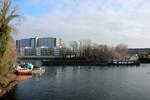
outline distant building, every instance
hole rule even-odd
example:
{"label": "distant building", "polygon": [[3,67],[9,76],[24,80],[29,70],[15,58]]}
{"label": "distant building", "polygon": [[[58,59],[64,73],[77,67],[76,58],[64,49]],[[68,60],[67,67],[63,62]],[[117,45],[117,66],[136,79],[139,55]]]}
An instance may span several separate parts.
{"label": "distant building", "polygon": [[56,38],[49,37],[45,38],[41,38],[35,37],[36,38],[32,38],[26,39],[16,40],[16,48],[30,47],[34,48],[39,47],[44,47],[42,46],[52,48],[56,46]]}
{"label": "distant building", "polygon": [[26,39],[16,40],[16,48],[19,53],[23,56],[59,56],[60,54],[60,50],[63,45],[64,47],[64,42],[63,38],[58,38],[58,39],[51,37],[42,38],[34,37],[36,38],[32,38]]}
{"label": "distant building", "polygon": [[64,39],[62,38],[57,38],[56,41],[56,46],[59,47],[63,47],[64,45]]}
{"label": "distant building", "polygon": [[29,47],[31,47],[31,39],[23,39],[21,40],[16,40],[16,48],[18,52],[20,52],[20,48]]}
{"label": "distant building", "polygon": [[91,40],[80,40],[79,43],[80,47],[86,47],[92,44]]}
{"label": "distant building", "polygon": [[21,48],[21,55],[24,56],[36,56],[36,49],[35,48],[27,47],[25,48]]}
{"label": "distant building", "polygon": [[150,54],[150,48],[129,48],[128,51],[129,54],[136,54],[141,58],[146,57],[144,56],[149,56]]}
{"label": "distant building", "polygon": [[37,57],[38,56],[53,56],[53,48],[48,48],[42,47],[40,48],[36,48]]}
{"label": "distant building", "polygon": [[37,45],[37,47],[45,47],[52,48],[56,46],[56,38],[48,37],[46,38],[38,38]]}
{"label": "distant building", "polygon": [[53,49],[53,56],[60,56],[60,50],[61,48],[56,47],[54,48]]}
{"label": "distant building", "polygon": [[36,38],[30,38],[30,43],[32,48],[36,48],[37,46],[38,37],[34,37]]}

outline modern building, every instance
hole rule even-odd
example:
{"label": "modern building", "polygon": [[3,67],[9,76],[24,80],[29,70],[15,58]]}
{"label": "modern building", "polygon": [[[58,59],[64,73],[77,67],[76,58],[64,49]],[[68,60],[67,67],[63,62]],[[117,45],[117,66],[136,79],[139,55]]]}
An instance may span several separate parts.
{"label": "modern building", "polygon": [[61,48],[53,47],[55,48],[34,48],[28,47],[30,48],[21,48],[21,52],[20,52],[22,56],[60,56],[60,52]]}
{"label": "modern building", "polygon": [[21,48],[20,53],[22,56],[36,56],[36,48],[26,47],[25,48]]}
{"label": "modern building", "polygon": [[34,37],[36,38],[32,38],[26,39],[16,40],[16,48],[19,53],[23,56],[59,56],[60,54],[60,50],[63,45],[64,47],[64,42],[63,38],[58,38],[58,39],[51,37],[42,38]]}
{"label": "modern building", "polygon": [[53,56],[57,56],[55,57],[60,56],[60,52],[61,48],[56,47],[54,48],[53,49]]}
{"label": "modern building", "polygon": [[16,48],[18,52],[20,52],[20,48],[29,47],[31,47],[31,42],[30,44],[31,40],[32,39],[24,39],[20,40],[16,40]]}
{"label": "modern building", "polygon": [[37,54],[37,56],[53,56],[53,48],[49,48],[45,47],[47,48],[43,47],[41,48],[36,48]]}
{"label": "modern building", "polygon": [[32,38],[26,39],[16,40],[16,48],[30,47],[34,48],[39,47],[44,47],[42,46],[52,48],[56,46],[56,38],[49,37],[45,38],[41,38],[35,37],[36,38]]}
{"label": "modern building", "polygon": [[30,39],[30,43],[32,48],[36,48],[37,46],[38,37],[34,37],[36,38],[32,38]]}
{"label": "modern building", "polygon": [[59,47],[63,47],[64,45],[64,39],[62,38],[57,38],[56,41],[56,46]]}
{"label": "modern building", "polygon": [[46,38],[38,38],[37,43],[37,47],[45,47],[52,48],[56,46],[56,38],[48,37]]}

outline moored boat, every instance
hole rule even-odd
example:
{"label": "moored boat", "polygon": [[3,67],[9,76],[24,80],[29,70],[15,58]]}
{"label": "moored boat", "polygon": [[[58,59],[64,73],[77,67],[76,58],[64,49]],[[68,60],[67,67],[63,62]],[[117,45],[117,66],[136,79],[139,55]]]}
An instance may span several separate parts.
{"label": "moored boat", "polygon": [[34,66],[34,68],[32,64],[22,64],[24,65],[20,65],[16,67],[16,73],[19,75],[26,75],[39,74],[43,74],[45,72],[45,68],[44,67],[40,67]]}
{"label": "moored boat", "polygon": [[20,68],[16,70],[18,75],[31,75],[32,74],[32,70],[24,68]]}
{"label": "moored boat", "polygon": [[140,65],[140,61],[138,60],[111,60],[113,61],[108,64],[112,65]]}
{"label": "moored boat", "polygon": [[19,75],[31,75],[32,73],[33,67],[34,69],[33,64],[29,63],[25,64],[21,64],[16,67],[16,73]]}
{"label": "moored boat", "polygon": [[35,68],[32,70],[32,74],[43,74],[45,72],[45,68],[43,67],[37,67],[39,68]]}

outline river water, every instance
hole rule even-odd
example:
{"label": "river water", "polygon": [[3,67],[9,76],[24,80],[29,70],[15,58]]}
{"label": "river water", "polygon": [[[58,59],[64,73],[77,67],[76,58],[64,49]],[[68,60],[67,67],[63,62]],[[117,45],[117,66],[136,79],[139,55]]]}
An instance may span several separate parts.
{"label": "river water", "polygon": [[114,67],[100,67],[90,66],[92,67],[86,66],[82,67],[78,66],[75,67],[71,66],[65,67],[61,66],[53,67],[45,67],[46,71],[42,76],[34,76],[28,80],[22,81],[6,96],[1,99],[4,100],[150,100],[150,65],[148,64],[143,64],[137,67],[135,66],[129,67],[130,66]]}

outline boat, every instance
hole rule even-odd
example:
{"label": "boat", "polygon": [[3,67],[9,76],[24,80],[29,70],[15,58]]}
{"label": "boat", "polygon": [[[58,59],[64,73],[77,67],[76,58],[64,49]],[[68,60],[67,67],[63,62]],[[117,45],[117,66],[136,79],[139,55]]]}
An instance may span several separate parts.
{"label": "boat", "polygon": [[108,64],[113,65],[140,65],[140,61],[138,60],[113,60]]}
{"label": "boat", "polygon": [[45,68],[43,67],[37,67],[32,70],[32,74],[43,74],[45,72]]}
{"label": "boat", "polygon": [[20,68],[16,70],[16,73],[19,75],[31,75],[32,74],[32,70],[25,68]]}
{"label": "boat", "polygon": [[26,75],[39,74],[43,74],[45,72],[45,68],[39,67],[40,68],[35,68],[32,70],[24,68],[18,69],[16,70],[18,75]]}
{"label": "boat", "polygon": [[32,64],[25,64],[23,65],[19,65],[16,67],[16,71],[17,75],[26,75],[39,74],[43,74],[45,72],[45,68],[44,67],[40,67],[34,66],[34,68]]}

